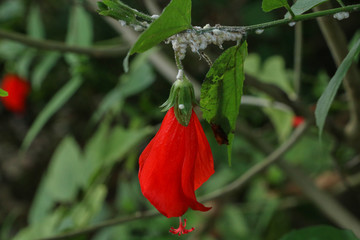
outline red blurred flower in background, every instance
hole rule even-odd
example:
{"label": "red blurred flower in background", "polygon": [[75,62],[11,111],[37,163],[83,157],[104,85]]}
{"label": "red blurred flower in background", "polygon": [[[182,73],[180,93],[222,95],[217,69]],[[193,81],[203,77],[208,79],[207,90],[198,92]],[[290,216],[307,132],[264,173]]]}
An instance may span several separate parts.
{"label": "red blurred flower in background", "polygon": [[305,120],[305,118],[301,116],[294,116],[292,122],[292,126],[296,128],[297,127],[302,124]]}
{"label": "red blurred flower in background", "polygon": [[0,98],[5,108],[15,113],[22,113],[25,111],[26,99],[30,91],[30,84],[25,80],[18,76],[14,74],[9,74],[5,75],[1,83],[0,89],[1,88],[8,92],[8,96]]}
{"label": "red blurred flower in background", "polygon": [[[195,190],[199,188],[214,172],[213,156],[208,142],[201,125],[193,109],[190,120],[187,126],[180,124],[177,119],[174,112],[174,106],[168,110],[159,130],[155,136],[144,150],[139,159],[139,171],[138,175],[142,192],[143,194],[158,211],[167,217],[180,217],[190,208],[194,210],[203,211],[207,211],[211,208],[205,206],[197,201],[195,194]],[[194,230],[194,227],[189,230],[185,229],[186,223],[186,219],[182,225],[181,218],[180,219],[180,225],[178,229],[171,228],[170,232],[180,235],[185,234]]]}

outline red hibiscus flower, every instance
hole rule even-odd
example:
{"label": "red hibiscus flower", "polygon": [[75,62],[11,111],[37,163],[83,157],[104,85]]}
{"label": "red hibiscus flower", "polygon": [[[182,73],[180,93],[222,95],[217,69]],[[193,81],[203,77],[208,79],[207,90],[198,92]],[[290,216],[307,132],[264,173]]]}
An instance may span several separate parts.
{"label": "red hibiscus flower", "polygon": [[188,126],[186,127],[180,124],[175,116],[173,107],[171,108],[166,115],[159,130],[156,135],[141,154],[139,161],[140,166],[138,175],[142,192],[147,199],[158,209],[158,211],[167,217],[178,217],[183,215],[190,206],[193,210],[206,211],[210,209],[197,201],[194,191],[200,187],[214,172],[213,159],[210,147],[196,114],[193,112]]}
{"label": "red hibiscus flower", "polygon": [[1,84],[1,88],[9,93],[7,97],[0,98],[5,108],[15,113],[23,113],[25,110],[25,104],[26,98],[29,93],[30,89],[30,86],[28,82],[16,75],[12,74],[9,74],[5,75]]}
{"label": "red hibiscus flower", "polygon": [[185,234],[194,230],[194,228],[186,229],[186,218],[182,224],[181,217],[189,208],[200,211],[207,211],[211,208],[205,206],[197,201],[195,192],[214,172],[214,166],[212,153],[208,142],[201,125],[195,113],[192,108],[195,102],[192,85],[187,78],[174,82],[168,101],[163,105],[168,112],[164,118],[160,128],[155,136],[141,154],[139,160],[139,171],[138,175],[142,193],[159,212],[168,218],[173,217],[180,217],[179,229],[170,228],[170,232],[177,235]]}

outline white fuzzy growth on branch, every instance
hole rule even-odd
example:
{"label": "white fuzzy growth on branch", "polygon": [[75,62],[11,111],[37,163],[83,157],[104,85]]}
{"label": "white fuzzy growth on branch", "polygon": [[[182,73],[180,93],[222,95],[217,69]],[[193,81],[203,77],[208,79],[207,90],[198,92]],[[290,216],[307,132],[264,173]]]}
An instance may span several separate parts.
{"label": "white fuzzy growth on branch", "polygon": [[199,51],[205,50],[208,45],[213,44],[218,46],[222,49],[223,42],[228,41],[238,41],[242,39],[244,33],[236,32],[231,32],[215,28],[211,31],[201,32],[211,27],[207,24],[203,28],[199,27],[194,27],[195,30],[189,30],[185,32],[174,35],[167,39],[166,44],[171,42],[174,50],[177,54],[180,60],[185,59],[186,50],[188,46],[192,52],[200,54]]}

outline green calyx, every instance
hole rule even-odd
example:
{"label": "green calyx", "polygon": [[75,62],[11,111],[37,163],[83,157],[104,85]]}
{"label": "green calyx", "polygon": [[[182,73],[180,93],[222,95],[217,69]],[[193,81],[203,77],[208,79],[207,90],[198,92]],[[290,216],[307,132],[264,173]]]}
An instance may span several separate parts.
{"label": "green calyx", "polygon": [[174,107],[174,112],[178,122],[184,126],[188,125],[191,118],[192,110],[193,105],[196,105],[194,90],[193,86],[189,80],[184,76],[182,80],[176,80],[171,88],[169,97],[166,102],[161,105],[162,111],[168,111],[172,107]]}

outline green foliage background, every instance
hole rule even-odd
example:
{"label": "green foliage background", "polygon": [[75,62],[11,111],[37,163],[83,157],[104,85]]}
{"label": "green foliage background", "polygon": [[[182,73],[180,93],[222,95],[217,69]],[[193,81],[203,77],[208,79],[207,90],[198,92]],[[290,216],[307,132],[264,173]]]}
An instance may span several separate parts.
{"label": "green foliage background", "polygon": [[[0,74],[16,73],[32,82],[32,91],[27,100],[27,109],[24,115],[15,115],[0,105],[0,239],[30,240],[38,239],[88,227],[116,217],[126,216],[153,208],[141,194],[137,178],[137,158],[156,131],[164,115],[158,107],[166,100],[170,89],[170,83],[154,66],[150,60],[151,53],[161,51],[173,63],[173,54],[171,46],[160,44],[160,48],[130,57],[129,72],[125,73],[121,64],[131,46],[86,1],[22,0],[5,0],[0,2],[0,29],[24,34],[36,39],[52,39],[73,46],[95,49],[100,46],[125,46],[123,53],[116,57],[99,58],[67,52],[63,53],[32,48],[4,38],[0,38]],[[290,240],[294,234],[306,236],[328,231],[321,228],[284,235],[294,229],[322,224],[333,225],[298,189],[275,164],[258,176],[243,189],[235,193],[228,199],[210,202],[214,209],[206,213],[188,211],[185,216],[196,231],[182,238],[186,239],[215,239]],[[236,125],[251,130],[251,134],[276,146],[285,141],[293,130],[292,120],[296,113],[274,107],[272,97],[248,84],[246,79],[254,78],[263,83],[271,84],[282,90],[290,100],[296,97],[293,76],[294,28],[283,25],[265,30],[261,35],[248,35],[247,40],[249,53],[243,66],[246,76],[242,90],[245,96],[250,95],[271,103],[262,107],[242,103]],[[353,177],[358,177],[359,165],[351,165],[357,156],[355,150],[335,137],[324,132],[322,143],[318,141],[317,128],[312,127],[285,157],[287,161],[302,169],[316,181],[324,181],[329,184],[320,187],[340,200],[356,216],[360,216],[358,205],[359,184],[336,193],[341,184],[339,169]],[[249,25],[283,18],[286,12],[281,1],[239,0],[192,0],[192,25]],[[312,109],[337,70],[316,21],[303,22],[304,41],[300,96],[305,108]],[[209,125],[203,120],[203,125],[214,155],[216,173],[198,190],[197,195],[201,196],[226,186],[265,158],[264,154],[237,128],[233,117],[229,133],[236,131],[231,147],[232,167],[228,166],[228,149],[216,143]],[[170,219],[161,216],[151,219],[141,219],[72,238],[100,240],[133,239],[169,239],[168,227],[177,225],[178,219]],[[188,52],[183,64],[185,69],[195,78],[197,86],[208,81],[207,74],[209,67],[199,56]],[[347,106],[341,86],[328,115],[341,126],[347,118]],[[340,22],[349,40],[353,39],[354,46],[359,45],[359,28],[360,16],[354,13],[350,19]],[[214,63],[223,51],[212,45],[205,52]],[[123,1],[134,8],[147,12],[143,1]],[[331,229],[343,239],[355,239],[349,232]],[[180,25],[173,25],[177,32],[189,27],[189,19],[185,19]],[[148,47],[135,45],[129,53],[144,52]],[[168,36],[163,32],[151,43],[151,47]],[[308,9],[295,5],[294,13],[301,13]],[[163,9],[170,1],[160,0],[156,3]],[[235,43],[225,43],[223,48],[230,49]],[[210,118],[203,108],[205,120]],[[346,1],[349,5],[357,1]],[[354,58],[359,54],[354,50]]]}

